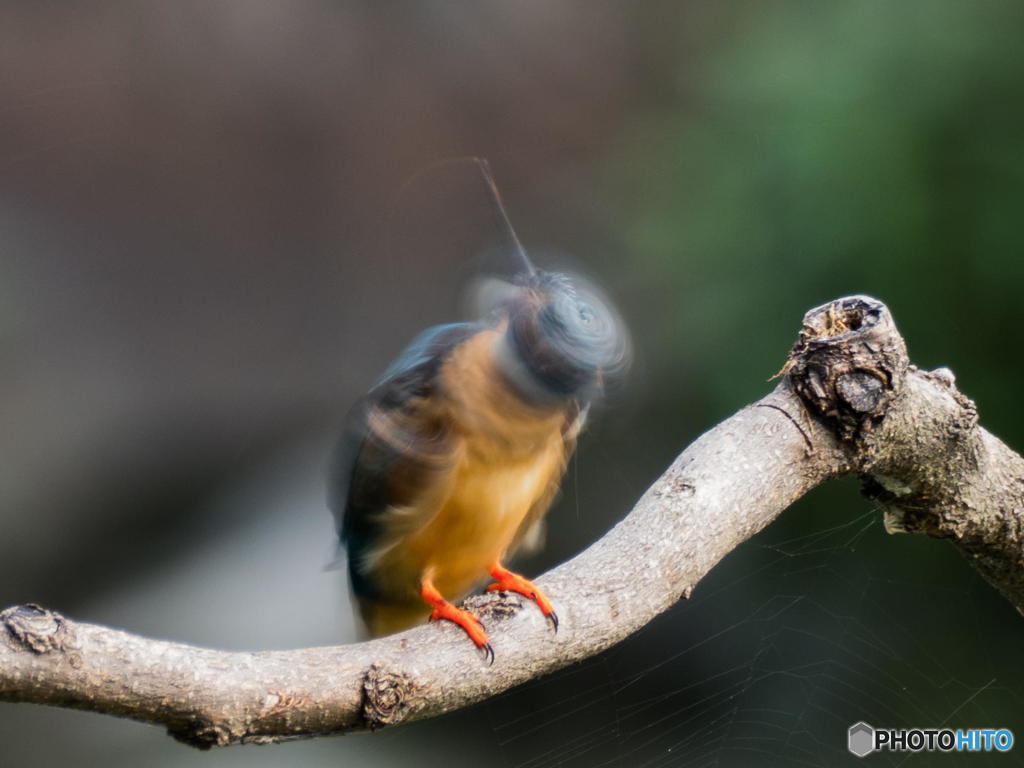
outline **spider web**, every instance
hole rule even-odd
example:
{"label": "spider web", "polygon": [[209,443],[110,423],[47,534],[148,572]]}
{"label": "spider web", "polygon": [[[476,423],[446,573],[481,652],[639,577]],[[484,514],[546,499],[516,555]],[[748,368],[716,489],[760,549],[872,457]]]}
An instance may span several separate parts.
{"label": "spider web", "polygon": [[[567,766],[648,768],[722,766],[827,766],[860,763],[846,748],[847,728],[861,719],[877,727],[1007,727],[1019,734],[1022,674],[1012,648],[1014,615],[953,549],[922,537],[886,535],[879,511],[857,502],[852,481],[818,490],[792,508],[778,522],[731,555],[700,584],[692,597],[616,648],[588,662],[520,688],[487,704],[493,736],[507,764],[516,768]],[[958,759],[949,753],[882,753],[870,756],[876,765],[952,765]],[[972,764],[1020,765],[1020,758],[1012,752],[971,755]]]}

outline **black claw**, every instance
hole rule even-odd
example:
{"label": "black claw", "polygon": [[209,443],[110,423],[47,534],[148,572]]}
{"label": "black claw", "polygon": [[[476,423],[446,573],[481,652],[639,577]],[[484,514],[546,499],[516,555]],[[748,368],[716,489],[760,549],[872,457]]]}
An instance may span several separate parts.
{"label": "black claw", "polygon": [[484,658],[488,665],[489,666],[493,664],[495,656],[492,646],[488,643],[481,646],[482,651],[483,649]]}
{"label": "black claw", "polygon": [[550,620],[553,626],[555,633],[557,633],[559,626],[559,621],[556,613],[553,611],[545,617]]}

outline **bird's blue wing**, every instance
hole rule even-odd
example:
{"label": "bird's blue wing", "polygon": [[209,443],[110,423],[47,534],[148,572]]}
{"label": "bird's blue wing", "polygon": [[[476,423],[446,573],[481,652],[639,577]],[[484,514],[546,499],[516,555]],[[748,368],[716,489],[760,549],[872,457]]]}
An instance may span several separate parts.
{"label": "bird's blue wing", "polygon": [[450,323],[431,327],[421,332],[413,340],[388,367],[375,385],[375,389],[384,386],[389,382],[410,372],[421,370],[433,377],[442,359],[451,349],[470,335],[477,326],[467,323]]}
{"label": "bird's blue wing", "polygon": [[480,330],[479,326],[465,323],[435,326],[419,334],[389,367],[378,383],[350,412],[343,435],[335,456],[330,484],[330,505],[335,517],[339,539],[347,551],[353,589],[359,596],[373,596],[373,581],[357,567],[363,554],[374,547],[380,536],[379,524],[382,513],[390,507],[408,504],[430,469],[422,460],[424,452],[443,450],[444,446],[437,440],[437,426],[427,421],[439,371],[444,361],[453,349]]}

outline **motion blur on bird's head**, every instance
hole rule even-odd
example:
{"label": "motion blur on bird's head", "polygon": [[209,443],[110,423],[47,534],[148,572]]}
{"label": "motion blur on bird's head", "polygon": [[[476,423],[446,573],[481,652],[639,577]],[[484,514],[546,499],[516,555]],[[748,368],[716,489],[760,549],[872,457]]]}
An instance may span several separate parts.
{"label": "motion blur on bird's head", "polygon": [[559,273],[536,270],[520,275],[515,284],[493,281],[490,285],[490,302],[505,323],[505,331],[498,359],[499,368],[523,397],[539,406],[552,405],[572,399],[589,402],[601,396],[607,385],[617,380],[629,366],[631,347],[627,329],[612,304],[597,287],[582,278]]}
{"label": "motion blur on bird's head", "polygon": [[[460,216],[458,226],[441,226],[448,248],[452,233],[467,229],[466,220],[489,221],[487,238],[467,237],[473,264],[469,271],[476,274],[468,294],[468,314],[486,325],[505,328],[496,360],[499,370],[525,400],[539,407],[562,407],[569,399],[590,403],[621,379],[631,360],[631,347],[627,329],[611,302],[593,283],[574,274],[537,269],[520,241],[506,211],[488,162],[480,157],[445,158],[422,169],[404,185],[399,198],[433,201],[446,198],[437,187],[464,186],[467,178],[476,184],[465,196],[488,203],[489,216]],[[413,195],[414,191],[429,184],[431,194]],[[441,224],[437,216],[423,216],[429,224]],[[487,194],[480,195],[479,182],[483,182]]]}

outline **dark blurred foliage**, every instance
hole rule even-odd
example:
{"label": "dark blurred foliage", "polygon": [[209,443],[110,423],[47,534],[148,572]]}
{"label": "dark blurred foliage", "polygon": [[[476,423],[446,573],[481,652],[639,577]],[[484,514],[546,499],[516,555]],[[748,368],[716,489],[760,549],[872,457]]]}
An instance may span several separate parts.
{"label": "dark blurred foliage", "polygon": [[[567,264],[594,277],[616,299],[631,326],[638,359],[631,384],[597,413],[553,516],[548,549],[523,567],[534,573],[577,552],[613,524],[672,457],[699,433],[767,390],[808,308],[839,295],[866,291],[888,302],[918,365],[950,365],[990,429],[1016,448],[1024,447],[1024,419],[1013,404],[1022,365],[1020,200],[1024,199],[1024,7],[1014,1],[642,3],[568,2],[338,3],[227,1],[97,5],[15,1],[0,9],[0,603],[36,600],[73,615],[172,639],[233,648],[286,647],[351,639],[341,574],[320,571],[333,554],[322,488],[330,447],[346,408],[419,328],[458,316],[460,298],[490,248],[505,242],[485,191],[465,167],[436,161],[469,153],[489,157],[519,234],[541,263]],[[14,765],[301,765],[718,766],[846,764],[845,731],[849,724],[1011,727],[1023,739],[1019,617],[945,544],[884,534],[879,516],[847,480],[818,490],[716,569],[690,599],[611,652],[460,714],[379,734],[198,755],[174,744],[157,729],[85,714],[7,705],[0,707],[4,762]],[[956,757],[916,755],[914,765],[949,765]],[[979,764],[1015,764],[1012,755],[972,757]]]}

